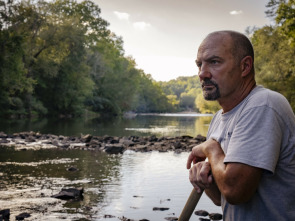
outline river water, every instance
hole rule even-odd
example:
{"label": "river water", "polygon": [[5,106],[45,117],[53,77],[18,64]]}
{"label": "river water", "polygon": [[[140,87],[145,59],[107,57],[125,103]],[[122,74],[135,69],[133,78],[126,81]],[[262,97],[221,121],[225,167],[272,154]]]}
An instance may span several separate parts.
{"label": "river water", "polygon": [[[164,220],[168,217],[178,217],[192,189],[191,185],[188,180],[188,172],[185,167],[188,153],[175,154],[174,152],[160,153],[155,151],[148,153],[139,153],[128,151],[121,155],[108,155],[102,152],[78,150],[58,150],[54,149],[18,151],[8,148],[0,147],[0,209],[10,209],[12,221],[20,212],[28,212],[32,216],[25,220],[123,220],[123,217],[135,220],[147,219],[153,221]],[[137,116],[131,119],[102,120],[94,119],[88,119],[56,121],[48,120],[44,122],[5,121],[1,122],[0,130],[9,133],[32,130],[47,133],[69,135],[91,134],[100,136],[104,135],[119,136],[137,135],[142,136],[152,135],[161,136],[172,136],[206,134],[212,116],[206,115],[167,115],[161,116]],[[52,198],[51,196],[57,193],[63,188],[84,187],[84,199],[80,201],[65,201]],[[204,194],[196,209],[201,209],[221,213],[221,208],[214,205]],[[153,211],[154,207],[170,208],[164,211]],[[199,216],[193,215],[191,220],[199,220]],[[76,167],[77,171],[67,171],[71,167]]]}

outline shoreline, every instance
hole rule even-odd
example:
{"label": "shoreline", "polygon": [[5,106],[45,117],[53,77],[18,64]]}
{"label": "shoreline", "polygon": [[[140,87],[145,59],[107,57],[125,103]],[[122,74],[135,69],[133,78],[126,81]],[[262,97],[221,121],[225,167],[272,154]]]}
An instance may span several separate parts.
{"label": "shoreline", "polygon": [[93,150],[105,152],[109,154],[117,154],[122,153],[127,150],[132,150],[138,152],[144,152],[157,151],[162,152],[173,151],[178,153],[191,151],[193,147],[205,141],[206,137],[199,135],[195,137],[187,136],[185,135],[177,137],[168,137],[144,136],[141,137],[137,136],[120,137],[114,136],[93,136],[89,134],[78,136],[68,136],[48,134],[42,134],[38,132],[29,131],[31,132],[23,132],[11,134],[7,134],[3,132],[0,132],[0,146],[13,147],[17,150],[33,150],[57,148],[66,149],[74,149]]}

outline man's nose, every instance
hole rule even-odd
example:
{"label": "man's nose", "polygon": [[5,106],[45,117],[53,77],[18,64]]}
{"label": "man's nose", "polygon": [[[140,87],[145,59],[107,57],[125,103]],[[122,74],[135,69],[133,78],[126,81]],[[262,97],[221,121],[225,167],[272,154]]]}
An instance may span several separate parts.
{"label": "man's nose", "polygon": [[206,78],[211,79],[212,76],[210,71],[208,67],[208,65],[207,67],[204,63],[199,70],[199,77],[202,81],[203,80]]}

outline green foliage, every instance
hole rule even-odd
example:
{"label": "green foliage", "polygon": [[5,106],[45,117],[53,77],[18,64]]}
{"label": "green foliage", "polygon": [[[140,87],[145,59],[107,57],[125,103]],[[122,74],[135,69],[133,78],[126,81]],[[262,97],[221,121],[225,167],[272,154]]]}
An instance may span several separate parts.
{"label": "green foliage", "polygon": [[180,77],[175,80],[171,80],[167,82],[159,82],[160,86],[162,87],[164,92],[167,96],[169,99],[169,101],[174,107],[177,111],[190,110],[195,110],[199,109],[195,106],[195,100],[197,96],[197,92],[199,87],[201,87],[200,84],[199,80],[197,76],[194,76],[190,77]]}
{"label": "green foliage", "polygon": [[254,47],[255,53],[256,78],[258,83],[263,85],[266,87],[279,92],[286,96],[292,107],[295,111],[295,93],[294,89],[295,83],[295,61],[294,59],[295,53],[295,1],[293,0],[285,1],[279,0],[271,0],[267,5],[269,8],[268,15],[274,17],[278,25],[263,27],[254,31],[251,38]]}
{"label": "green foliage", "polygon": [[153,111],[166,111],[172,108],[161,88],[149,77],[143,71],[136,68],[136,64],[132,58],[124,56],[123,40],[107,29],[108,22],[100,17],[100,9],[94,2],[86,0],[81,2],[73,0],[55,0],[51,1],[33,0],[15,1],[11,0],[0,2],[0,95],[0,115],[64,115],[71,116],[81,114],[85,108],[101,113],[116,114],[131,110],[148,112]]}
{"label": "green foliage", "polygon": [[153,81],[149,75],[144,75],[142,71],[142,76],[139,80],[139,89],[137,94],[134,99],[134,102],[139,105],[136,105],[136,106],[133,110],[137,112],[148,112],[146,111],[155,112],[163,112],[174,111],[173,107],[164,93],[159,83]]}

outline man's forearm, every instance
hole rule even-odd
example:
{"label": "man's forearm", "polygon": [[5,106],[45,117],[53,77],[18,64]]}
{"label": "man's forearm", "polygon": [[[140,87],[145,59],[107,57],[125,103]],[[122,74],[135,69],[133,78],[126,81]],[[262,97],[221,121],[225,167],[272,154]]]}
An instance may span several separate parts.
{"label": "man's forearm", "polygon": [[249,201],[254,194],[258,187],[262,172],[262,169],[250,166],[242,163],[238,163],[234,162],[225,164],[224,161],[225,156],[223,151],[220,146],[217,142],[206,143],[203,149],[204,153],[208,159],[211,166],[211,171],[219,190],[221,194],[225,197],[226,201],[234,205],[242,203]]}
{"label": "man's forearm", "polygon": [[208,197],[212,200],[215,205],[220,206],[221,206],[221,194],[215,182],[214,183],[210,188],[205,189],[205,192]]}

